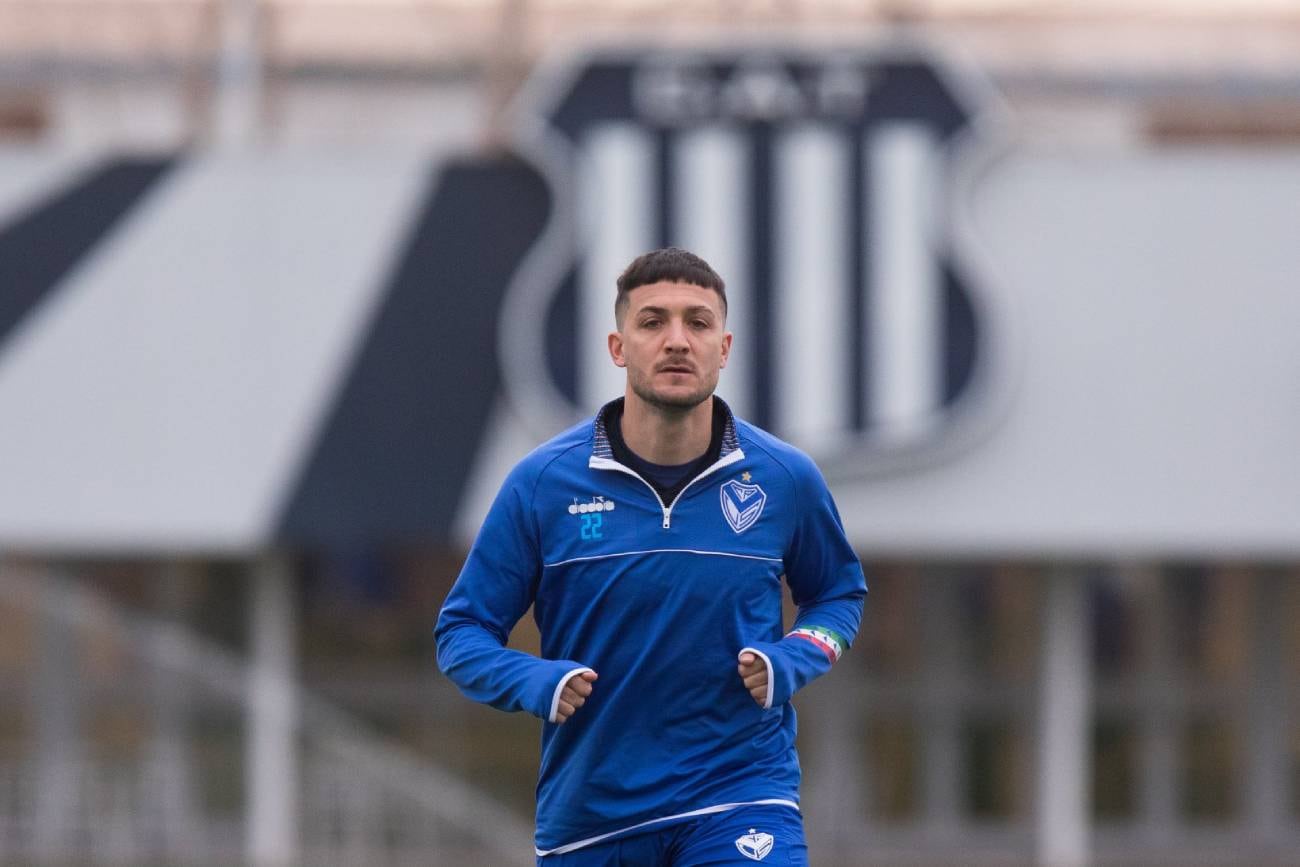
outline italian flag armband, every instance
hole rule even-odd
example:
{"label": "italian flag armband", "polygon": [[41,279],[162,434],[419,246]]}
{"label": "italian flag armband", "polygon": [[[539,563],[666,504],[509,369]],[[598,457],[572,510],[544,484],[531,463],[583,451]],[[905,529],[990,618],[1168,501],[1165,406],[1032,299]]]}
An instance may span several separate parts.
{"label": "italian flag armband", "polygon": [[847,643],[843,637],[833,630],[818,626],[803,626],[795,629],[788,634],[786,638],[796,638],[810,642],[821,650],[832,664],[838,661],[846,648]]}

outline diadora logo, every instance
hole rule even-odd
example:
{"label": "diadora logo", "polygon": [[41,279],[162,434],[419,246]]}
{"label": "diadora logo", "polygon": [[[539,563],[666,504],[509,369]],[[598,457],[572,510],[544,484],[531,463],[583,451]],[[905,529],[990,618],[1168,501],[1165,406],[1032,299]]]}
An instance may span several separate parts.
{"label": "diadora logo", "polygon": [[965,204],[974,178],[987,157],[997,101],[978,78],[961,75],[922,49],[851,50],[734,47],[715,50],[621,50],[590,53],[549,68],[529,82],[518,105],[517,146],[546,174],[553,200],[549,225],[516,272],[504,303],[499,345],[506,387],[515,409],[540,429],[554,431],[623,392],[625,373],[608,359],[605,336],[613,327],[614,279],[635,255],[668,244],[684,245],[711,262],[728,283],[729,327],[737,337],[718,390],[738,414],[810,451],[828,476],[855,476],[933,461],[993,427],[1011,379],[1008,350],[1014,342],[1007,303],[982,276]]}
{"label": "diadora logo", "polygon": [[774,844],[774,838],[770,834],[758,832],[755,828],[750,828],[748,834],[742,836],[735,841],[735,845],[742,855],[752,860],[761,861],[772,851]]}
{"label": "diadora logo", "polygon": [[603,538],[602,528],[605,522],[605,513],[615,510],[615,502],[597,494],[588,501],[580,501],[576,496],[568,507],[569,514],[580,516],[580,537],[584,540],[590,540]]}
{"label": "diadora logo", "polygon": [[[758,484],[747,484],[741,481],[730,480],[720,485],[720,497],[722,512],[729,525],[738,535],[753,526],[761,516],[766,500],[766,494]],[[751,475],[746,472],[742,478],[748,479]]]}

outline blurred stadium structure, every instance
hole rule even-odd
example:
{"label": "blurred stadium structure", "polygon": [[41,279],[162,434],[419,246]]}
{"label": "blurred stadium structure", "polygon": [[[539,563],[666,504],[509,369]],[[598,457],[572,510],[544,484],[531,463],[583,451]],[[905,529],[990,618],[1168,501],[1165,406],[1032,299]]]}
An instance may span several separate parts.
{"label": "blurred stadium structure", "polygon": [[[940,239],[881,228],[894,285],[926,286],[907,247],[952,242],[994,306],[908,306],[875,314],[915,337],[946,315],[974,331],[967,341],[937,339],[935,359],[899,365],[879,328],[850,352],[835,331],[839,315],[737,326],[739,345],[769,340],[764,356],[724,375],[722,393],[819,451],[873,584],[860,639],[837,671],[799,697],[806,808],[817,864],[1300,864],[1300,7],[1290,0],[0,0],[0,862],[33,864],[510,864],[527,860],[536,724],[469,705],[434,673],[429,627],[497,480],[552,420],[537,420],[496,343],[516,284],[556,191],[516,157],[516,119],[505,110],[534,67],[555,53],[597,42],[683,51],[720,43],[771,48],[797,40],[813,53],[925,44],[961,81],[987,80],[998,129],[974,168],[945,167],[898,135],[873,189],[901,210],[918,205],[886,179],[955,182],[962,212]],[[1006,356],[979,435],[944,448],[906,450],[927,437],[927,411],[956,404],[957,388],[926,395],[926,380]],[[582,307],[624,245],[687,230],[599,220],[627,230],[553,288],[562,309],[540,311],[559,341],[605,328]],[[637,137],[619,133],[582,153],[587,171],[618,197],[648,194]],[[806,347],[858,353],[852,418],[825,417]],[[894,395],[904,443],[837,452],[838,426],[866,430]],[[839,207],[799,196],[836,187],[827,172],[766,193],[812,221]],[[554,358],[525,358],[579,406],[603,389]],[[692,150],[703,189],[731,170],[726,148]],[[745,222],[752,188],[700,219]],[[574,197],[597,212],[608,204],[580,179]],[[778,261],[750,281],[776,296]],[[529,622],[511,639],[535,647]]]}
{"label": "blurred stadium structure", "polygon": [[[516,815],[455,777],[403,751],[390,748],[346,714],[301,690],[293,680],[253,670],[247,661],[178,624],[134,615],[91,587],[38,570],[11,566],[1,578],[6,622],[36,624],[41,673],[53,675],[35,690],[37,719],[71,721],[57,706],[66,699],[67,675],[89,694],[106,693],[98,707],[102,730],[85,751],[72,747],[80,738],[55,727],[40,729],[30,762],[5,763],[3,854],[7,863],[102,860],[113,863],[238,863],[246,850],[237,783],[248,767],[267,765],[295,784],[303,860],[313,863],[428,863],[431,851],[455,863],[485,858],[497,864],[529,864],[525,845],[531,831]],[[248,697],[260,691],[275,698],[252,709],[289,729],[294,758],[248,750],[247,763],[218,736],[191,753],[191,708],[201,708],[203,729],[237,731],[248,708]],[[69,658],[94,653],[93,669],[108,661],[112,682],[99,670],[83,681]],[[130,708],[138,703],[152,704],[151,733],[139,732]],[[101,747],[114,741],[120,752],[104,754]]]}

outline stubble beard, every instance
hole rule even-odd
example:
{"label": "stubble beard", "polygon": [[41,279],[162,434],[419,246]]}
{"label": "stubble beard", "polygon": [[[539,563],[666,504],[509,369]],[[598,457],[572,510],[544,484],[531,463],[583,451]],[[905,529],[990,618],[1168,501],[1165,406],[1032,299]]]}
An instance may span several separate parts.
{"label": "stubble beard", "polygon": [[687,394],[667,396],[657,393],[646,378],[642,376],[629,376],[629,383],[634,394],[649,406],[669,414],[684,415],[711,397],[716,387],[716,380],[703,382],[700,388]]}

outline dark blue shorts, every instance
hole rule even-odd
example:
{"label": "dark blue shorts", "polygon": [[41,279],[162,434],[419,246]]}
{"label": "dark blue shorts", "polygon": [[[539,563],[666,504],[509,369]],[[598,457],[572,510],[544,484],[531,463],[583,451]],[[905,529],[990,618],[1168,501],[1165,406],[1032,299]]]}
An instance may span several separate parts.
{"label": "dark blue shorts", "polygon": [[644,832],[609,842],[596,844],[565,854],[548,855],[537,859],[538,867],[752,867],[758,863],[768,867],[808,867],[808,857],[801,816],[795,808],[779,805],[756,805],[741,807],[680,822],[656,831]]}

